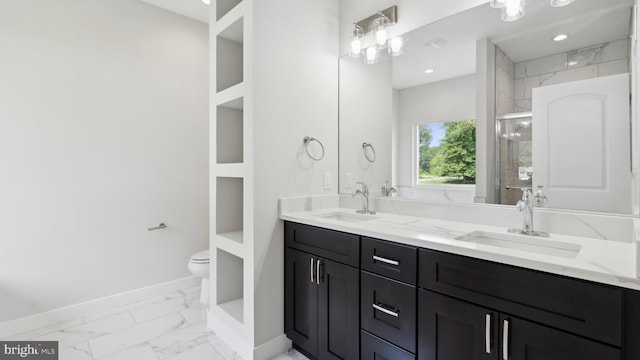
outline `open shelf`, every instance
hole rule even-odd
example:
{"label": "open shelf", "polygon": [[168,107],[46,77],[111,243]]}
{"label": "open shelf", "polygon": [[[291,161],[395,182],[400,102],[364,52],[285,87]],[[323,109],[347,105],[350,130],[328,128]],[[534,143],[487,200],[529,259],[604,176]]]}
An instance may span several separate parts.
{"label": "open shelf", "polygon": [[243,82],[243,18],[240,18],[217,35],[216,42],[216,92],[220,92],[228,88]]}
{"label": "open shelf", "polygon": [[244,319],[243,308],[243,263],[243,259],[239,257],[220,249],[217,249],[216,266],[217,279],[216,280],[216,304],[233,318],[242,323]]}
{"label": "open shelf", "polygon": [[216,234],[220,234],[236,232],[241,232],[243,229],[243,187],[244,183],[242,178],[224,177],[216,177]]}
{"label": "open shelf", "polygon": [[232,254],[239,257],[244,257],[244,248],[243,244],[244,240],[244,235],[242,231],[237,231],[233,232],[223,233],[216,235],[216,247]]}
{"label": "open shelf", "polygon": [[218,164],[239,163],[243,163],[243,100],[240,98],[221,105],[217,105],[216,124],[216,150]]}
{"label": "open shelf", "polygon": [[232,10],[239,4],[243,1],[241,0],[217,0],[215,1],[216,11],[216,21],[218,21],[226,15]]}

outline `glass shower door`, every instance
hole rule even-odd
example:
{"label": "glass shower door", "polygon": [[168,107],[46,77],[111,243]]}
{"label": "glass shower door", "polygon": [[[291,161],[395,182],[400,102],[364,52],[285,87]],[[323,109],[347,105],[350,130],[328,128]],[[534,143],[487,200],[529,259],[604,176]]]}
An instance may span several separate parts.
{"label": "glass shower door", "polygon": [[522,194],[521,187],[532,187],[532,181],[533,172],[532,161],[532,117],[531,113],[516,113],[500,116],[497,120],[497,129],[498,140],[497,179],[499,199],[499,204],[514,205],[522,198]]}

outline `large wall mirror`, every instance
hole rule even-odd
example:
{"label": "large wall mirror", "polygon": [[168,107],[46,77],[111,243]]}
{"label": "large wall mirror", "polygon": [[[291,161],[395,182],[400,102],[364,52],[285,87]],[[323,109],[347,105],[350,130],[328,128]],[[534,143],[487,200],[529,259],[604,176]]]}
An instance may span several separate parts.
{"label": "large wall mirror", "polygon": [[630,103],[633,55],[631,39],[634,0],[578,0],[565,7],[551,7],[548,0],[528,0],[523,18],[512,22],[501,21],[500,10],[484,4],[427,25],[405,34],[405,51],[400,57],[383,56],[374,64],[365,64],[362,58],[340,57],[340,193],[353,193],[360,180],[368,185],[372,195],[382,195],[383,183],[394,188],[393,196],[428,200],[513,205],[522,197],[522,188],[542,188],[548,199],[546,206],[550,208],[638,215],[638,197],[633,172],[632,145],[635,141],[636,124],[632,121]]}

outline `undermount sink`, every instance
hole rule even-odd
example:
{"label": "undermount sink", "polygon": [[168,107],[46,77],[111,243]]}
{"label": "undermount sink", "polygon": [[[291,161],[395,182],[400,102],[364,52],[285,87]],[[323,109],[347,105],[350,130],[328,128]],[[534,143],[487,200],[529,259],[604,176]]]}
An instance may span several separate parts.
{"label": "undermount sink", "polygon": [[581,249],[581,245],[534,237],[529,237],[525,235],[516,235],[487,232],[479,231],[475,231],[456,238],[458,240],[471,242],[498,247],[519,250],[521,251],[567,258],[575,258],[579,253]]}
{"label": "undermount sink", "polygon": [[378,219],[378,217],[373,216],[369,215],[359,214],[352,214],[341,212],[335,212],[333,213],[314,215],[317,217],[327,219],[340,221],[345,222],[360,222],[370,220]]}

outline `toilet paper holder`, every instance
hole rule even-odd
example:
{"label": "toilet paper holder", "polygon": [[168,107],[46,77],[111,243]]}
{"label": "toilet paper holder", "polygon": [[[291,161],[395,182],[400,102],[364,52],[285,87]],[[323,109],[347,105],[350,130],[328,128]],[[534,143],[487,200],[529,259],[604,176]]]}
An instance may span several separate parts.
{"label": "toilet paper holder", "polygon": [[156,230],[163,229],[167,228],[167,225],[164,223],[160,223],[158,226],[149,228],[146,230],[151,231]]}

